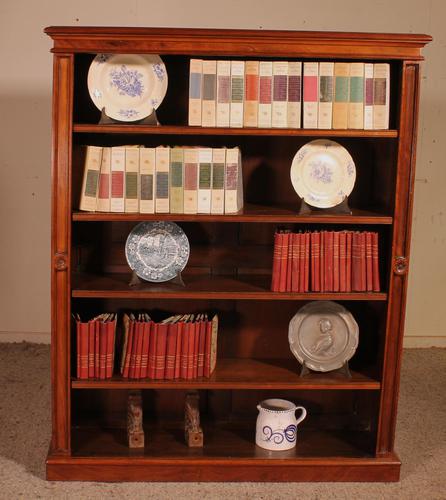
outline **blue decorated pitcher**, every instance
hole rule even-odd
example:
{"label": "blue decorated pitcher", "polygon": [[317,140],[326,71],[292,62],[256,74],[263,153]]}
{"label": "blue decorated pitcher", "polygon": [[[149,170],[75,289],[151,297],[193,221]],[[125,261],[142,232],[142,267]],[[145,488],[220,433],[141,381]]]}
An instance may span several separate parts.
{"label": "blue decorated pitcher", "polygon": [[[296,444],[297,425],[304,420],[307,414],[306,409],[289,401],[281,399],[267,399],[256,405],[259,412],[256,425],[256,444],[261,447],[269,450],[278,451],[287,450],[293,448]],[[297,420],[295,414],[296,410],[301,410],[301,415]]]}

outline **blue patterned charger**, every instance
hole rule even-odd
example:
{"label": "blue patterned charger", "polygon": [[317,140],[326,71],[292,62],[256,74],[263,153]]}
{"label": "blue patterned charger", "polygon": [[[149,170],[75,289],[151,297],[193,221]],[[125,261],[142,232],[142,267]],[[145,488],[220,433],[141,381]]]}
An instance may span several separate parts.
{"label": "blue patterned charger", "polygon": [[87,83],[91,99],[98,109],[104,109],[107,116],[116,120],[129,122],[141,120],[152,114],[153,110],[158,108],[164,98],[167,91],[168,81],[165,65],[159,56],[154,54],[98,54],[90,65]]}
{"label": "blue patterned charger", "polygon": [[176,223],[164,221],[157,221],[153,222],[143,222],[134,227],[127,239],[125,246],[126,259],[130,267],[140,279],[152,282],[163,282],[171,280],[185,268],[190,254],[190,247],[188,239],[183,230]]}

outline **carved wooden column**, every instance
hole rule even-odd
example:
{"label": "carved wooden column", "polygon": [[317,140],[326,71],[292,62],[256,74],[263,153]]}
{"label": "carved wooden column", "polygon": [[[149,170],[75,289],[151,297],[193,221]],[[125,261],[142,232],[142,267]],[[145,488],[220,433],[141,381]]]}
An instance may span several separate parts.
{"label": "carved wooden column", "polygon": [[192,391],[187,393],[185,401],[185,436],[186,442],[189,447],[203,447],[203,432],[200,426],[199,399],[198,391]]}
{"label": "carved wooden column", "polygon": [[143,422],[142,395],[140,390],[134,390],[129,392],[127,406],[127,426],[128,442],[129,448],[144,448],[145,441],[144,437]]}

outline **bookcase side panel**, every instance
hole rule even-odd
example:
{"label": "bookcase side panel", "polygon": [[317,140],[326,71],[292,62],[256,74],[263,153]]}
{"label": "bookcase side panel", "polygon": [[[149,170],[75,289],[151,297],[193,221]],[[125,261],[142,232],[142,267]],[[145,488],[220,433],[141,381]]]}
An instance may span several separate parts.
{"label": "bookcase side panel", "polygon": [[402,347],[405,313],[412,213],[413,194],[415,171],[416,144],[419,90],[419,63],[407,62],[403,66],[403,70],[399,124],[400,137],[398,149],[393,238],[386,339],[384,349],[383,373],[380,418],[378,431],[377,454],[386,453],[392,450],[394,445]]}
{"label": "bookcase side panel", "polygon": [[52,179],[52,268],[51,272],[52,334],[51,348],[52,406],[53,425],[51,446],[53,453],[68,453],[70,448],[70,299],[70,256],[71,226],[70,193],[71,188],[70,175],[72,118],[72,82],[73,60],[72,55],[58,55],[54,57],[53,96]]}

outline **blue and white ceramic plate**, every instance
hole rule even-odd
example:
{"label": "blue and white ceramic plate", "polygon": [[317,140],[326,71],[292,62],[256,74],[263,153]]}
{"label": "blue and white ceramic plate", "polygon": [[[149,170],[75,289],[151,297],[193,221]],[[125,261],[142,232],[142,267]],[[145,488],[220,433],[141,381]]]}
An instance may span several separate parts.
{"label": "blue and white ceramic plate", "polygon": [[154,222],[143,222],[134,227],[127,239],[125,247],[125,252],[127,261],[130,267],[137,275],[141,279],[152,282],[164,282],[172,279],[183,270],[187,263],[190,252],[190,247],[188,239],[183,230],[176,224],[172,222],[156,221]]}
{"label": "blue and white ceramic plate", "polygon": [[292,185],[297,193],[308,205],[320,208],[329,208],[338,205],[352,192],[356,177],[356,170],[354,162],[348,151],[337,142],[325,139],[318,139],[308,143],[298,150],[293,160],[290,172]]}
{"label": "blue and white ceramic plate", "polygon": [[113,119],[128,122],[140,120],[152,114],[153,110],[158,108],[164,98],[167,91],[168,81],[165,65],[159,56],[154,54],[98,54],[90,65],[88,76],[88,87],[91,99],[99,110],[104,109],[107,116]]}

